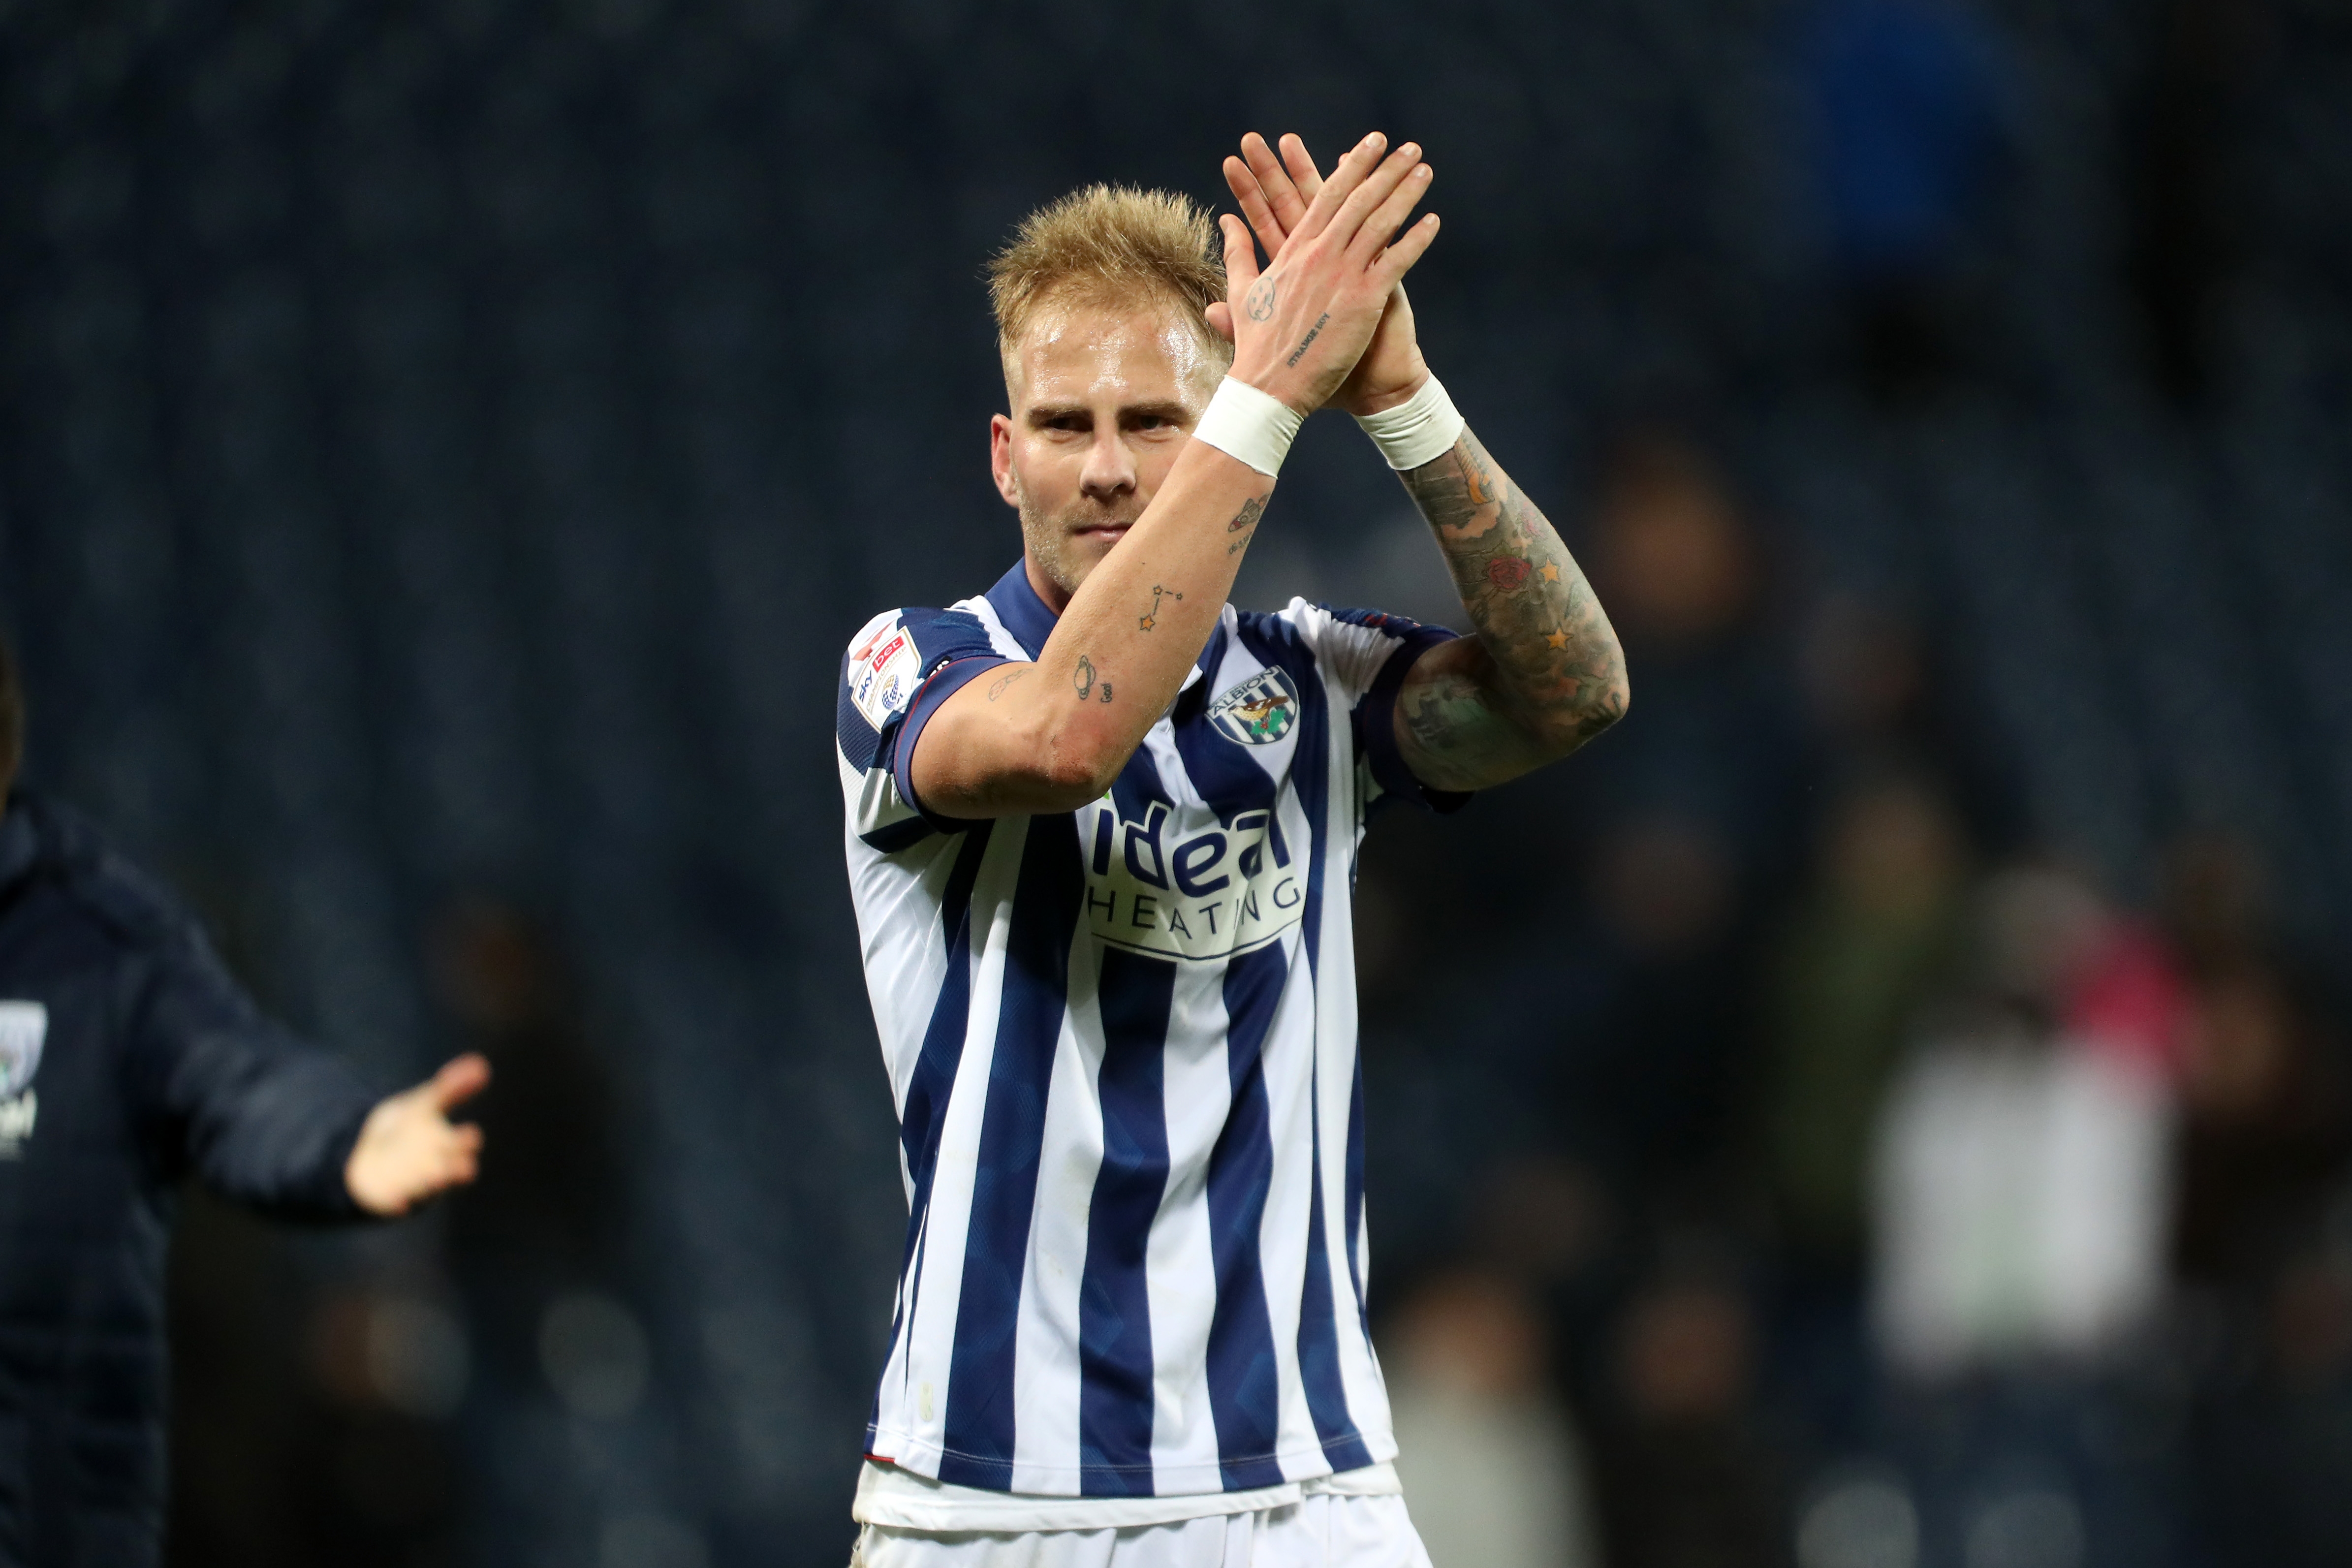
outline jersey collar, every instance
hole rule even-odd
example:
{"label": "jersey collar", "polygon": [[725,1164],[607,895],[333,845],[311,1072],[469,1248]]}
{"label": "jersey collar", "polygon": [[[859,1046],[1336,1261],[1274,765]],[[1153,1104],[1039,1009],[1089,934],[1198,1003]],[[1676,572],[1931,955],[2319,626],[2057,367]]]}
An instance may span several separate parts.
{"label": "jersey collar", "polygon": [[[1024,559],[1018,561],[983,595],[1002,623],[1033,661],[1039,657],[1058,618],[1043,602],[1029,581]],[[1221,616],[1193,668],[1180,689],[1180,698],[1199,684],[1223,656],[1226,640],[1225,620],[1231,614],[1229,605],[1225,616]]]}
{"label": "jersey collar", "polygon": [[1058,618],[1044,603],[1029,582],[1024,560],[1016,560],[1012,567],[984,595],[1003,625],[1033,661],[1039,657]]}

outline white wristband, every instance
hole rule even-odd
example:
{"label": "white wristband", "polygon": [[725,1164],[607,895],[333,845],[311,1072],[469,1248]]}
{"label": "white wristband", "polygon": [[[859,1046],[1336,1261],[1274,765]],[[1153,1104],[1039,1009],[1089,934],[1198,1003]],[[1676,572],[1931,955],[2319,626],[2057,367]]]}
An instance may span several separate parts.
{"label": "white wristband", "polygon": [[1439,380],[1433,374],[1419,391],[1404,403],[1376,414],[1357,416],[1357,422],[1374,441],[1393,470],[1408,470],[1425,466],[1453,448],[1467,426]]}
{"label": "white wristband", "polygon": [[1303,421],[1303,416],[1288,405],[1259,389],[1227,375],[1221,384],[1192,434],[1193,438],[1214,447],[1271,478],[1276,474]]}

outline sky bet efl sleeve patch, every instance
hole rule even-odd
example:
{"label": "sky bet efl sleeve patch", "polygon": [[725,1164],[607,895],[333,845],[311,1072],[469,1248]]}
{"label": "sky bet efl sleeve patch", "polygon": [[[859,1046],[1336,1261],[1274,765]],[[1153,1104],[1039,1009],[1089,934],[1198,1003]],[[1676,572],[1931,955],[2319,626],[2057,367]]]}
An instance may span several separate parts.
{"label": "sky bet efl sleeve patch", "polygon": [[947,697],[983,669],[1005,662],[979,619],[968,611],[910,608],[878,615],[862,628],[845,653],[836,723],[846,798],[858,837],[890,853],[931,831],[953,832],[957,826],[921,812],[911,788],[910,755],[924,721]]}
{"label": "sky bet efl sleeve patch", "polygon": [[900,613],[893,611],[868,624],[852,647],[846,679],[850,702],[869,727],[877,731],[908,705],[919,675],[922,657]]}

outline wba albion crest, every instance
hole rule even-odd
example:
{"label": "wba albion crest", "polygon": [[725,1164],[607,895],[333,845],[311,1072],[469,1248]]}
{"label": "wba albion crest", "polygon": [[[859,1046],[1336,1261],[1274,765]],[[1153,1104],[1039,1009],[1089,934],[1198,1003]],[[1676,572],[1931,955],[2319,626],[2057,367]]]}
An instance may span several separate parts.
{"label": "wba albion crest", "polygon": [[1282,741],[1297,721],[1298,697],[1286,674],[1280,668],[1269,667],[1218,697],[1207,709],[1207,715],[1227,740],[1247,745],[1269,745]]}

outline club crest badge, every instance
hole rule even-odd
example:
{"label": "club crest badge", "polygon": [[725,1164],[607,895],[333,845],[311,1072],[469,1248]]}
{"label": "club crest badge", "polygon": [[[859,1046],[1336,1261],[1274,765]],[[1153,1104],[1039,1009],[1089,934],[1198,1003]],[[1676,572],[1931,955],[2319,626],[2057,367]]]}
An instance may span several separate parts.
{"label": "club crest badge", "polygon": [[46,1007],[38,1002],[0,1001],[0,1100],[10,1100],[26,1090],[40,1066],[47,1022]]}
{"label": "club crest badge", "polygon": [[1298,697],[1286,674],[1280,668],[1269,667],[1213,700],[1206,714],[1228,741],[1248,745],[1271,745],[1283,740],[1295,725],[1298,709]]}

